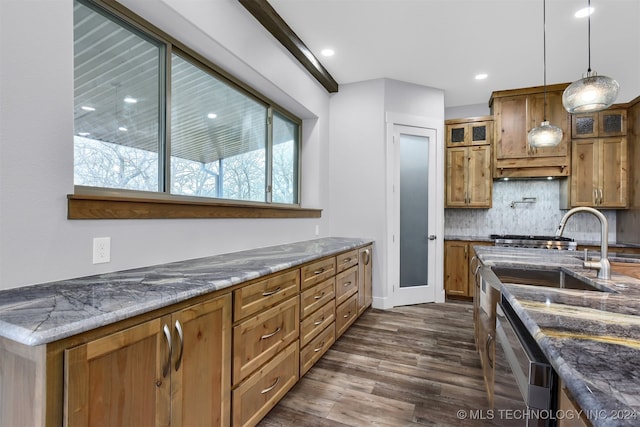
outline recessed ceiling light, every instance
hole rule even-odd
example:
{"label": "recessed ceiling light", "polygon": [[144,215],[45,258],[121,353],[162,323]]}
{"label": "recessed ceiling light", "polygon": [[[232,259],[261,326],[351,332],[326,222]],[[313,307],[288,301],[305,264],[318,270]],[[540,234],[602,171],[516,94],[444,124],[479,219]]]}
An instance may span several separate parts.
{"label": "recessed ceiling light", "polygon": [[86,106],[81,106],[81,109],[87,111],[95,111],[95,108],[94,107]]}
{"label": "recessed ceiling light", "polygon": [[214,113],[211,113],[207,114],[207,117],[210,119],[215,119],[217,116],[218,115]]}
{"label": "recessed ceiling light", "polygon": [[594,12],[594,8],[592,7],[589,7],[578,10],[574,15],[577,18],[583,18],[588,16]]}
{"label": "recessed ceiling light", "polygon": [[487,78],[488,76],[488,74],[484,73],[479,73],[481,74],[477,74],[475,77],[476,80],[482,80]]}
{"label": "recessed ceiling light", "polygon": [[126,127],[122,126],[117,129],[124,132],[126,132],[128,129]]}
{"label": "recessed ceiling light", "polygon": [[335,52],[333,49],[328,48],[321,50],[321,53],[323,56],[328,57],[332,56],[336,53]]}
{"label": "recessed ceiling light", "polygon": [[137,103],[137,99],[130,97],[126,97],[125,99],[124,97],[124,102],[128,103],[133,104]]}

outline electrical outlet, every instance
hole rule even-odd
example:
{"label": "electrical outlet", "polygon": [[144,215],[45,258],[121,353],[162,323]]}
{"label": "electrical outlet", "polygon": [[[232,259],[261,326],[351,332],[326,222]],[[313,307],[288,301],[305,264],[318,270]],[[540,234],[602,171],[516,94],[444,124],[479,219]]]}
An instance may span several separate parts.
{"label": "electrical outlet", "polygon": [[110,237],[102,237],[98,238],[93,238],[93,264],[106,263],[110,262]]}
{"label": "electrical outlet", "polygon": [[319,225],[315,225],[315,235],[318,236],[319,236],[320,232],[320,227]]}

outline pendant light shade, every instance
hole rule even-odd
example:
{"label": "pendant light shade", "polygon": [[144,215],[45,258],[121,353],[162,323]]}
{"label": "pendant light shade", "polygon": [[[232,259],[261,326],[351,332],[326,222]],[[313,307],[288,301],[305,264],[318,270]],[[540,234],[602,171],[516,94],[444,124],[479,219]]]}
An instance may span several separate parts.
{"label": "pendant light shade", "polygon": [[544,95],[543,116],[543,120],[540,126],[534,128],[529,131],[527,137],[527,141],[530,147],[538,148],[549,147],[553,147],[559,145],[563,137],[563,131],[558,127],[550,124],[546,117],[546,2],[543,0],[543,58],[544,80]]}
{"label": "pendant light shade", "polygon": [[590,17],[591,13],[590,0],[588,0],[588,65],[587,73],[581,79],[574,82],[564,90],[562,99],[564,108],[570,113],[598,112],[606,109],[614,103],[618,95],[619,89],[619,85],[617,81],[607,76],[599,75],[591,70],[591,32]]}
{"label": "pendant light shade", "polygon": [[531,147],[541,148],[546,147],[553,147],[558,145],[562,141],[563,135],[563,131],[558,126],[550,125],[548,121],[543,121],[541,125],[530,130],[527,137],[528,143]]}
{"label": "pendant light shade", "polygon": [[562,101],[565,108],[569,113],[574,113],[595,112],[605,110],[613,104],[618,96],[619,88],[618,82],[610,77],[599,75],[590,71],[580,80],[574,82],[566,88],[563,94]]}

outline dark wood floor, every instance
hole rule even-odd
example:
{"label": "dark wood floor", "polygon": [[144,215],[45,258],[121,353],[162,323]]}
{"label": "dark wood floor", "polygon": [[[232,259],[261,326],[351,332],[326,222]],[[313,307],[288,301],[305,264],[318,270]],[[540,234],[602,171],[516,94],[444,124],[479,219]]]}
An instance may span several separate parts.
{"label": "dark wood floor", "polygon": [[447,302],[443,304],[424,304],[384,310],[369,309],[333,346],[322,358],[260,423],[260,427],[291,426],[481,426],[495,425],[488,421],[461,419],[460,410],[468,418],[470,411],[487,410],[488,406],[479,358],[475,349],[473,334],[472,303]]}

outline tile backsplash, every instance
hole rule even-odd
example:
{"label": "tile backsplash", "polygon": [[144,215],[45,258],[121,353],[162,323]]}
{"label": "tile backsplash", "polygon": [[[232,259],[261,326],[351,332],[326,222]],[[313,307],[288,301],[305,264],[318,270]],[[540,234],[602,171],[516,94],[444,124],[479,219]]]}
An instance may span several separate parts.
{"label": "tile backsplash", "polygon": [[[493,181],[493,207],[489,209],[445,209],[445,235],[466,236],[487,236],[491,234],[509,234],[554,235],[560,221],[567,210],[559,208],[560,180],[513,180],[511,181]],[[588,213],[580,212],[571,217],[568,221],[563,235],[574,239],[579,242],[600,242],[600,223],[596,217]],[[616,243],[616,210],[602,210],[609,223],[609,243]],[[511,204],[516,201],[521,202],[525,198],[535,198],[535,202]]]}

